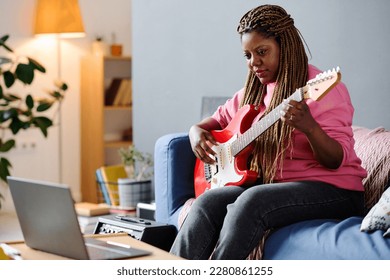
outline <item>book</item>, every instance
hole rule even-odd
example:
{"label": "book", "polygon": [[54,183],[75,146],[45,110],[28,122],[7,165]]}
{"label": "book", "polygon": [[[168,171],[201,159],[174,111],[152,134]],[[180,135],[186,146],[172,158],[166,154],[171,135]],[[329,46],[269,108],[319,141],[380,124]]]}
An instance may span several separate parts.
{"label": "book", "polygon": [[6,254],[5,254],[4,250],[0,247],[0,260],[10,260],[10,257]]}
{"label": "book", "polygon": [[107,188],[102,175],[101,173],[101,169],[99,168],[98,168],[95,173],[96,178],[97,182],[98,185],[101,192],[103,196],[104,201],[107,205],[111,205],[112,204],[108,192]]}
{"label": "book", "polygon": [[123,97],[121,101],[121,104],[125,106],[130,106],[132,102],[132,81],[133,80],[129,79],[125,82],[127,82],[127,85],[124,92]]}
{"label": "book", "polygon": [[130,87],[129,79],[122,79],[116,95],[114,100],[113,103],[114,106],[122,106],[126,95],[126,93]]}
{"label": "book", "polygon": [[95,216],[102,215],[110,213],[110,209],[109,205],[105,204],[99,204],[87,202],[78,202],[80,203],[75,203],[75,209],[77,214],[81,216]]}
{"label": "book", "polygon": [[122,78],[114,78],[111,82],[108,88],[106,89],[105,94],[105,104],[106,106],[113,105],[114,103],[115,98],[118,93],[118,91],[122,82]]}
{"label": "book", "polygon": [[123,165],[113,165],[109,166],[104,166],[100,168],[100,170],[102,175],[103,181],[106,187],[106,189],[110,198],[111,204],[113,206],[118,206],[119,204],[118,182],[119,177],[120,178],[128,178],[127,174]]}

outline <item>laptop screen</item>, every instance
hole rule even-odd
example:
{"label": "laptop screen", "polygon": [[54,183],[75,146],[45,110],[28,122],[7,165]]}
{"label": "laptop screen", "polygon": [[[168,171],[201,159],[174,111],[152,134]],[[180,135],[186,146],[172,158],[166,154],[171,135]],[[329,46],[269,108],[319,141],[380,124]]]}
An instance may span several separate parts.
{"label": "laptop screen", "polygon": [[13,177],[8,177],[8,182],[15,207],[26,245],[32,248],[64,256],[68,256],[77,259],[88,259],[88,255],[84,243],[74,206],[74,202],[71,195],[70,189],[65,185],[58,184]]}

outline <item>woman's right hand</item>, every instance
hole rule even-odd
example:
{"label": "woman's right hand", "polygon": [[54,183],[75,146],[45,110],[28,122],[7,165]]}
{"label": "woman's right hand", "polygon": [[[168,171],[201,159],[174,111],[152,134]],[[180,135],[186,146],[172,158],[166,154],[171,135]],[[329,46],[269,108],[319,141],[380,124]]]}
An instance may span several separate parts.
{"label": "woman's right hand", "polygon": [[194,125],[190,128],[189,135],[191,147],[196,157],[206,163],[211,164],[215,163],[215,158],[211,156],[216,154],[212,148],[217,143],[212,135],[209,131],[205,129],[199,124],[196,125]]}

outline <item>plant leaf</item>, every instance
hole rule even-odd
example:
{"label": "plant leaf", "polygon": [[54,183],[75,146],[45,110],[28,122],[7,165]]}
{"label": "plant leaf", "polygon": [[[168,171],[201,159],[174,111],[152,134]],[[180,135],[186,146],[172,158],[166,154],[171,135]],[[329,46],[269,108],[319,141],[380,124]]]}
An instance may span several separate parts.
{"label": "plant leaf", "polygon": [[46,73],[46,71],[45,67],[38,62],[36,60],[29,57],[28,58],[29,64],[35,69],[43,73]]}
{"label": "plant leaf", "polygon": [[20,63],[17,67],[15,71],[15,74],[17,78],[18,79],[24,83],[27,84],[31,84],[34,78],[34,67],[32,66],[33,65]]}
{"label": "plant leaf", "polygon": [[29,109],[32,109],[34,106],[34,101],[31,95],[29,94],[26,98],[26,104]]}
{"label": "plant leaf", "polygon": [[42,102],[39,106],[38,104],[37,111],[38,112],[42,112],[48,110],[50,107],[51,109],[52,103],[50,102]]}
{"label": "plant leaf", "polygon": [[45,117],[41,116],[43,117],[37,117],[32,119],[33,124],[39,128],[42,132],[45,137],[47,137],[47,128],[51,126],[52,126],[53,123],[49,118]]}
{"label": "plant leaf", "polygon": [[3,74],[4,81],[7,88],[9,88],[13,85],[15,81],[15,77],[13,73],[9,71],[5,71]]}
{"label": "plant leaf", "polygon": [[7,152],[15,146],[15,140],[11,139],[12,140],[9,140],[4,143],[0,143],[0,152]]}
{"label": "plant leaf", "polygon": [[62,83],[62,86],[60,88],[61,90],[66,91],[68,89],[68,85],[66,83]]}
{"label": "plant leaf", "polygon": [[8,40],[9,36],[8,34],[6,35],[4,35],[4,36],[0,38],[0,43],[3,43]]}
{"label": "plant leaf", "polygon": [[9,176],[10,175],[9,168],[12,167],[11,163],[5,158],[1,157],[3,158],[0,158],[0,179],[4,181],[5,182],[7,182],[7,176]]}
{"label": "plant leaf", "polygon": [[62,95],[59,91],[53,91],[49,93],[51,94],[50,95],[57,99],[59,99],[63,96]]}
{"label": "plant leaf", "polygon": [[6,35],[0,38],[0,46],[2,46],[6,49],[11,52],[13,52],[13,50],[4,43],[8,40],[9,36],[10,35]]}
{"label": "plant leaf", "polygon": [[18,100],[22,99],[18,96],[13,94],[7,94],[9,95],[4,95],[3,98],[4,100],[8,102],[8,103],[13,102],[17,100]]}
{"label": "plant leaf", "polygon": [[25,129],[29,127],[29,123],[23,122],[17,117],[17,116],[13,118],[9,127],[14,135],[18,133],[21,128]]}

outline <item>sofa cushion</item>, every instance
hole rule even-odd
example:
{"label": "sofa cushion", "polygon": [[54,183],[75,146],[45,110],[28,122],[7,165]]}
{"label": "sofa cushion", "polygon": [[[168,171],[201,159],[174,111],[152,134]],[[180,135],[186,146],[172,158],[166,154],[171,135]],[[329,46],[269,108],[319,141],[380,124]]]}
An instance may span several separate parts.
{"label": "sofa cushion", "polygon": [[390,177],[390,132],[381,127],[374,129],[370,129],[356,126],[353,127],[355,143],[355,149],[357,156],[361,159],[363,168],[365,168],[367,172],[367,176],[363,181],[365,192],[365,204],[367,212],[373,206],[377,203],[383,192]]}
{"label": "sofa cushion", "polygon": [[351,217],[341,221],[335,220],[324,220],[322,219],[305,221],[286,226],[274,231],[268,238],[265,244],[263,259],[286,260],[290,259],[306,260],[337,260],[341,259],[348,260],[390,260],[390,238],[383,238],[382,233],[378,231],[368,233],[360,231],[361,217]]}
{"label": "sofa cushion", "polygon": [[[364,218],[361,225],[361,230],[370,232],[376,230],[388,231],[390,228],[390,188],[388,188],[382,195],[377,204],[374,205],[369,212]],[[384,233],[387,234],[388,232]]]}

